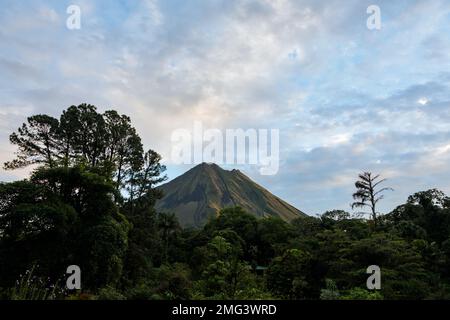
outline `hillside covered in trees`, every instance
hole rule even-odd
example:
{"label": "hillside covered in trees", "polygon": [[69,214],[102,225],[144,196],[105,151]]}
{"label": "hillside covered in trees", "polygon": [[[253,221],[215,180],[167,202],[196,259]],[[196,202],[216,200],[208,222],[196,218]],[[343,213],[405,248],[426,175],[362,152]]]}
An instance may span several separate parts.
{"label": "hillside covered in trees", "polygon": [[[225,208],[201,229],[182,229],[173,213],[156,211],[154,202],[162,197],[162,192],[155,187],[166,179],[160,156],[153,150],[144,150],[141,140],[128,117],[111,110],[100,114],[94,106],[84,104],[66,109],[59,119],[46,115],[34,115],[10,136],[11,143],[18,147],[16,158],[4,165],[7,170],[32,166],[33,172],[27,180],[0,184],[0,298],[5,299],[407,299],[450,299],[450,198],[438,190],[421,191],[412,195],[390,213],[379,215],[375,208],[374,190],[365,192],[364,174],[356,184],[355,206],[371,206],[371,215],[368,219],[339,210],[325,212],[320,217],[302,216],[290,222],[286,222],[277,217],[259,218],[239,207]],[[65,290],[66,267],[77,264],[82,271],[82,289],[74,291]],[[382,290],[371,291],[366,288],[366,267],[377,264],[381,269]]]}

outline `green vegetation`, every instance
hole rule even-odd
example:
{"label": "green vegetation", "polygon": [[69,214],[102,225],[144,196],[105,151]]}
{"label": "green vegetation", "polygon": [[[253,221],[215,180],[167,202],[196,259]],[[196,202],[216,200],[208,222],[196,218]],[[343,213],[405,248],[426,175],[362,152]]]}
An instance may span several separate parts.
{"label": "green vegetation", "polygon": [[[34,165],[32,175],[26,180],[0,184],[0,298],[9,299],[309,299],[450,299],[450,199],[437,189],[419,192],[409,197],[406,203],[381,216],[375,209],[376,191],[365,193],[360,182],[355,198],[361,203],[372,205],[371,219],[367,220],[340,210],[326,212],[319,217],[301,216],[289,223],[275,217],[259,218],[239,207],[224,208],[216,218],[210,220],[202,229],[182,229],[174,214],[156,211],[155,202],[163,195],[154,186],[165,180],[159,154],[151,150],[144,152],[140,139],[128,118],[111,111],[100,114],[92,105],[79,105],[65,110],[59,120],[45,115],[32,116],[10,139],[18,148],[17,158],[5,164],[5,168],[11,169]],[[77,292],[67,292],[60,287],[68,265],[79,265],[82,271],[82,290]],[[367,277],[366,268],[370,265],[379,265],[382,272],[382,289],[378,291],[365,290]]]}

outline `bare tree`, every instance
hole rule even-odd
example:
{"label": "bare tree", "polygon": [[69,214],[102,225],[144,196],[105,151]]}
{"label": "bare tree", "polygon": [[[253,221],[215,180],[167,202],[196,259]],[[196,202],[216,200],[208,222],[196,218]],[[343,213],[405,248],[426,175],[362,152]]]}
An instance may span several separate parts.
{"label": "bare tree", "polygon": [[360,180],[359,180],[354,184],[357,190],[353,195],[353,199],[357,200],[351,204],[352,209],[357,208],[369,207],[371,211],[371,215],[375,225],[376,225],[378,212],[376,210],[376,204],[385,197],[381,193],[388,190],[394,191],[389,187],[384,187],[378,190],[377,191],[377,187],[387,179],[379,179],[380,175],[374,175],[370,172],[365,172],[358,175]]}

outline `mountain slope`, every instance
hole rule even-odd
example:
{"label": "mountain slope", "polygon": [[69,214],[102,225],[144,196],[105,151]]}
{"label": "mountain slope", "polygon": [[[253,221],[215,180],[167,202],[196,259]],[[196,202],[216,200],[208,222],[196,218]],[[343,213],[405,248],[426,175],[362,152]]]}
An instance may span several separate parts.
{"label": "mountain slope", "polygon": [[214,164],[202,163],[173,180],[159,187],[164,193],[164,197],[156,203],[156,210],[174,212],[183,226],[201,227],[207,222],[209,217],[217,214],[223,207],[240,206],[246,211],[259,217],[268,216],[277,216],[288,221],[305,214],[274,195],[253,181],[238,170],[227,171]]}

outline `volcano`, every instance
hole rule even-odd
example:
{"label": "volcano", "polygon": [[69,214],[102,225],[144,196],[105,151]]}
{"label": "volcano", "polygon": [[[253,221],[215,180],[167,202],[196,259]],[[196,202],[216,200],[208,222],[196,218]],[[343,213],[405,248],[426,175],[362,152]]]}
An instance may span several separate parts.
{"label": "volcano", "polygon": [[253,181],[239,170],[225,170],[215,164],[202,163],[171,181],[159,187],[164,193],[163,198],[157,201],[156,206],[157,211],[174,212],[183,227],[201,227],[207,222],[209,218],[217,215],[221,209],[229,207],[239,206],[249,213],[259,217],[277,216],[287,222],[306,214],[284,201]]}

